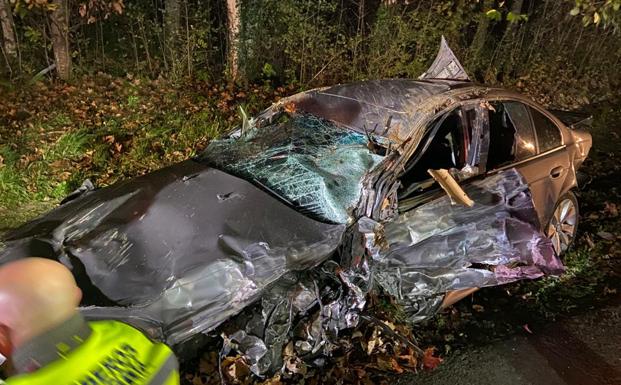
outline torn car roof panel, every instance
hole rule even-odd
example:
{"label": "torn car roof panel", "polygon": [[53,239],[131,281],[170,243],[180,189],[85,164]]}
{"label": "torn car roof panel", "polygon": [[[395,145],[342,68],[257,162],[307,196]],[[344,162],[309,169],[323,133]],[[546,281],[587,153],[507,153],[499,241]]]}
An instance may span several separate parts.
{"label": "torn car roof panel", "polygon": [[436,104],[441,105],[445,99],[451,98],[445,94],[453,89],[466,86],[468,82],[457,80],[423,80],[388,79],[384,80],[374,80],[334,86],[307,91],[282,100],[262,114],[256,120],[267,119],[277,111],[286,108],[295,108],[295,111],[309,113],[335,122],[357,132],[373,134],[378,136],[392,139],[399,143],[406,139],[416,127],[414,123],[417,114],[426,111],[423,107],[429,104],[429,99],[433,96]]}

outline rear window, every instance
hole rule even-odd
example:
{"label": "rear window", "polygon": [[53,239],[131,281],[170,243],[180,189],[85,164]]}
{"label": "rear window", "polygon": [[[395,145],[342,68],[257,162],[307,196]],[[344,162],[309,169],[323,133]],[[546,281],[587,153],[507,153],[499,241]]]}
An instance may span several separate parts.
{"label": "rear window", "polygon": [[530,108],[538,139],[540,152],[544,152],[553,149],[562,145],[562,138],[559,129],[556,124],[539,111],[533,108]]}

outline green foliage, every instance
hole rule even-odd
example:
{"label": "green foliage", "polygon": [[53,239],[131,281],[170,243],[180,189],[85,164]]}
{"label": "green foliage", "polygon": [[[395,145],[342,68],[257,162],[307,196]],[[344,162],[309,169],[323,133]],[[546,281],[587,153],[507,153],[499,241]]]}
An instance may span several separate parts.
{"label": "green foliage", "polygon": [[[239,59],[243,82],[268,81],[272,84],[292,83],[301,88],[360,79],[398,76],[415,77],[425,70],[436,52],[440,35],[444,35],[479,81],[503,81],[508,74],[514,79],[524,74],[534,60],[553,61],[563,52],[571,52],[573,63],[581,70],[604,64],[591,51],[595,46],[601,51],[618,53],[619,39],[606,38],[618,29],[621,0],[545,0],[530,2],[481,0],[477,1],[422,0],[415,2],[392,2],[324,0],[319,1],[287,0],[240,0]],[[172,37],[163,25],[166,9],[154,8],[150,2],[136,1],[125,4],[108,0],[74,5],[70,10],[72,22],[70,40],[75,74],[82,75],[102,72],[120,76],[130,73],[139,77],[162,78],[181,83],[189,79],[204,81],[221,81],[225,72],[228,44],[225,3],[207,0],[178,0],[180,12],[179,28]],[[49,37],[47,13],[41,6],[25,10],[15,21],[20,44],[18,59],[0,60],[0,76],[26,80],[50,65],[53,59]],[[583,29],[583,22],[600,28]],[[522,4],[521,9],[514,9],[516,4]]]}
{"label": "green foliage", "polygon": [[24,31],[24,36],[30,44],[34,44],[35,45],[40,44],[43,40],[42,32],[30,26],[25,26]]}
{"label": "green foliage", "polygon": [[265,63],[262,69],[262,73],[263,77],[267,79],[275,77],[277,74],[273,66],[269,63]]}
{"label": "green foliage", "polygon": [[[0,101],[0,218],[17,209],[33,208],[27,212],[34,215],[56,203],[88,178],[100,186],[145,173],[198,154],[211,139],[230,129],[238,120],[238,105],[244,105],[249,117],[265,107],[285,91],[258,84],[245,88],[225,87],[195,82],[178,87],[174,83],[162,80],[122,79],[101,75],[93,77],[82,77],[80,87],[57,84],[38,83],[30,87],[8,89]],[[0,219],[0,229],[9,225]]]}
{"label": "green foliage", "polygon": [[506,18],[506,20],[510,23],[518,23],[521,21],[528,21],[528,15],[526,14],[520,14],[512,12],[508,12]]}
{"label": "green foliage", "polygon": [[[508,22],[513,24],[522,21],[528,21],[528,15],[526,14],[515,13],[511,11],[509,11],[504,18]],[[495,9],[491,9],[486,12],[486,16],[491,20],[499,22],[503,20],[503,16],[503,15],[499,10]]]}
{"label": "green foliage", "polygon": [[486,16],[492,20],[497,21],[501,21],[502,19],[502,15],[498,10],[494,9],[491,9],[486,12]]}
{"label": "green foliage", "polygon": [[52,162],[58,160],[70,160],[75,159],[83,155],[86,147],[90,140],[90,136],[83,130],[76,131],[70,131],[64,134],[53,144],[44,150],[43,158],[45,161]]}
{"label": "green foliage", "polygon": [[574,16],[582,15],[582,21],[586,27],[591,24],[598,25],[611,26],[617,29],[619,26],[621,19],[621,15],[619,11],[621,8],[621,0],[608,0],[604,1],[594,0],[575,0],[575,7],[571,9],[570,14]]}

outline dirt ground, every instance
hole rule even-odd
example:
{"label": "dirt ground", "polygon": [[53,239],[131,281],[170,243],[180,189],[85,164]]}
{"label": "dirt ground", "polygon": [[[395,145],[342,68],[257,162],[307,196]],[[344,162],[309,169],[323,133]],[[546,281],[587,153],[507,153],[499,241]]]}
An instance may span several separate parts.
{"label": "dirt ground", "polygon": [[621,384],[621,305],[614,305],[576,316],[562,319],[545,327],[523,332],[506,340],[479,347],[473,347],[453,356],[433,372],[406,375],[397,378],[397,384],[406,385],[443,385],[466,384],[489,385],[616,385]]}

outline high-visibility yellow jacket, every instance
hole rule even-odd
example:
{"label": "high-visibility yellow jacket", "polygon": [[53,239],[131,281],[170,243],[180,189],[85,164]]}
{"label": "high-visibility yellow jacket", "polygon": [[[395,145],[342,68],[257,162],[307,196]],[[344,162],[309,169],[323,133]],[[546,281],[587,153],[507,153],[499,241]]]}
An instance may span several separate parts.
{"label": "high-visibility yellow jacket", "polygon": [[64,356],[62,343],[57,346],[59,358],[33,372],[12,377],[5,381],[7,385],[146,385],[178,385],[180,381],[178,370],[178,362],[170,349],[162,343],[154,343],[138,330],[124,323],[115,321],[99,321],[88,323],[92,330],[89,337]]}

